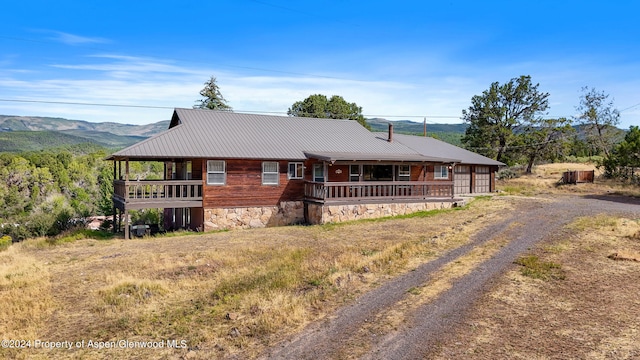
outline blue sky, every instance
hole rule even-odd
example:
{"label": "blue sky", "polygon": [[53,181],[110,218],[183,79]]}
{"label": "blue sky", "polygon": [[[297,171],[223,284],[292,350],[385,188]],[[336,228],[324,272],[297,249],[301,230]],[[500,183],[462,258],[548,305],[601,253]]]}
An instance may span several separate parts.
{"label": "blue sky", "polygon": [[[0,21],[0,114],[62,117],[96,122],[109,121],[137,124],[145,124],[169,118],[173,107],[191,107],[198,98],[204,82],[214,75],[223,94],[235,111],[284,113],[291,104],[312,94],[339,95],[362,106],[365,116],[420,121],[426,115],[428,123],[457,123],[474,95],[480,94],[496,81],[502,83],[521,75],[531,75],[539,90],[550,93],[549,116],[573,116],[584,85],[606,93],[621,112],[621,128],[640,124],[640,2],[634,1],[354,1],[285,1],[281,0],[157,1],[50,1],[37,0],[4,2]],[[86,106],[61,103],[83,103],[133,106]]]}

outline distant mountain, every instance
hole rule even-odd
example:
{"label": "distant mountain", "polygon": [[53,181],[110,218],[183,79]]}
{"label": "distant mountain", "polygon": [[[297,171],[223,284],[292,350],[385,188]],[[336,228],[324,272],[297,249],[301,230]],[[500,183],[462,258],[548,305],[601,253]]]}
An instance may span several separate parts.
{"label": "distant mountain", "polygon": [[[427,135],[457,146],[461,146],[462,144],[461,140],[465,132],[468,125],[466,124],[427,124]],[[420,135],[424,134],[424,124],[422,123],[405,120],[392,121],[379,118],[366,119],[367,124],[371,127],[372,131],[377,132],[384,132],[388,131],[388,124],[390,123],[394,125],[394,132],[407,134]]]}
{"label": "distant mountain", "polygon": [[[419,134],[423,134],[423,123],[406,120],[391,121],[389,120],[378,118],[366,119],[367,124],[371,127],[372,131],[388,131],[388,124],[391,123],[394,125],[394,131],[400,133]],[[463,123],[459,124],[433,124],[427,123],[427,133],[457,133],[464,134],[468,125]]]}
{"label": "distant mountain", "polygon": [[72,120],[61,118],[22,116],[12,116],[0,115],[0,131],[61,131],[74,130],[92,132],[90,131],[111,133],[116,135],[129,136],[137,136],[148,137],[167,129],[169,124],[169,120],[162,121],[146,125],[134,125],[109,122],[94,123],[81,120]]}
{"label": "distant mountain", "polygon": [[[43,150],[54,147],[83,144],[90,144],[110,149],[119,149],[129,146],[167,129],[169,125],[169,120],[160,121],[155,123],[144,125],[134,125],[111,122],[96,123],[80,120],[72,120],[61,118],[48,117],[0,115],[0,152],[13,152]],[[467,126],[466,124],[427,124],[428,135],[432,136],[456,145],[460,145],[460,140]],[[418,134],[423,134],[423,124],[406,120],[392,121],[394,125],[394,131],[399,133]],[[373,131],[387,131],[389,120],[375,118],[366,120]]]}
{"label": "distant mountain", "polygon": [[145,125],[134,125],[109,122],[95,123],[79,120],[70,120],[62,118],[0,115],[0,152],[14,152],[43,150],[51,148],[82,144],[91,144],[110,149],[119,149],[129,146],[167,129],[169,124],[169,120]]}

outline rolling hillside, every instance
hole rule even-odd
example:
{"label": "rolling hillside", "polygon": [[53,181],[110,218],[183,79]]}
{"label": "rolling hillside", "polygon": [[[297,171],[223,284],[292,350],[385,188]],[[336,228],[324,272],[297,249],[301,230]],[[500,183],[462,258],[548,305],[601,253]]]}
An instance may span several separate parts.
{"label": "rolling hillside", "polygon": [[[167,129],[169,124],[168,120],[145,125],[133,125],[110,122],[96,123],[80,120],[72,120],[61,118],[45,117],[0,115],[0,152],[13,152],[43,150],[50,148],[87,143],[111,149],[120,149],[133,144]],[[447,142],[458,145],[467,125],[463,124],[428,124],[428,134]],[[423,134],[423,124],[402,119],[401,121],[393,121],[395,132],[413,134]],[[367,120],[373,131],[387,131],[389,120],[374,118]]]}
{"label": "rolling hillside", "polygon": [[[379,118],[366,119],[366,121],[373,131],[387,131],[389,122],[393,124],[395,132],[413,134],[423,134],[423,123],[406,120],[391,121]],[[427,133],[459,133],[463,135],[468,125],[462,123],[458,124],[431,124],[427,123]]]}
{"label": "rolling hillside", "polygon": [[82,144],[90,144],[110,149],[119,149],[129,146],[164,130],[168,127],[169,121],[162,121],[146,125],[132,125],[109,122],[101,123],[95,123],[79,120],[70,120],[62,118],[0,115],[0,152],[15,152],[45,150],[51,148]]}
{"label": "rolling hillside", "polygon": [[5,131],[0,133],[0,152],[12,152],[35,151],[43,150],[81,144],[90,144],[109,149],[119,149],[130,145],[146,138],[137,136],[121,136],[103,132],[99,133],[92,133],[96,136],[91,136],[84,134],[78,135],[65,131]]}
{"label": "rolling hillside", "polygon": [[80,120],[72,120],[61,118],[0,115],[0,131],[68,131],[72,130],[77,131],[73,134],[77,135],[85,131],[85,137],[91,137],[92,132],[101,132],[124,136],[137,136],[148,137],[166,129],[170,121],[167,120],[145,125],[134,125],[109,122],[96,123]]}

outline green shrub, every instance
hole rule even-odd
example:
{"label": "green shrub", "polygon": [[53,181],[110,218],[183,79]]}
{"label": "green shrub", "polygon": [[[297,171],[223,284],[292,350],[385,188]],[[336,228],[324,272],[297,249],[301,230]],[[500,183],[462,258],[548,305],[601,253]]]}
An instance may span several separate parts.
{"label": "green shrub", "polygon": [[496,175],[496,179],[499,180],[511,179],[519,177],[518,173],[511,168],[505,168],[500,170],[499,170]]}
{"label": "green shrub", "polygon": [[9,247],[12,243],[12,238],[9,236],[5,236],[7,235],[0,237],[0,251],[3,251],[9,248]]}

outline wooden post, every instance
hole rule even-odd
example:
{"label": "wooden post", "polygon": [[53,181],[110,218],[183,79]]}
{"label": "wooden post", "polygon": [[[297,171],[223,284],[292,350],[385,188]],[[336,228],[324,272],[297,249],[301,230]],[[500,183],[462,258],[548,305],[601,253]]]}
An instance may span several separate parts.
{"label": "wooden post", "polygon": [[469,174],[470,178],[470,187],[469,189],[470,193],[475,193],[476,179],[476,166],[474,165],[470,165],[470,170]]}
{"label": "wooden post", "polygon": [[130,238],[129,214],[128,209],[127,211],[125,206],[124,217],[125,217],[124,221],[125,225],[124,234],[124,238],[125,240],[129,240]]}
{"label": "wooden post", "polygon": [[456,163],[452,163],[451,166],[451,181],[453,182],[451,190],[451,198],[453,199],[455,196],[455,177]]}

